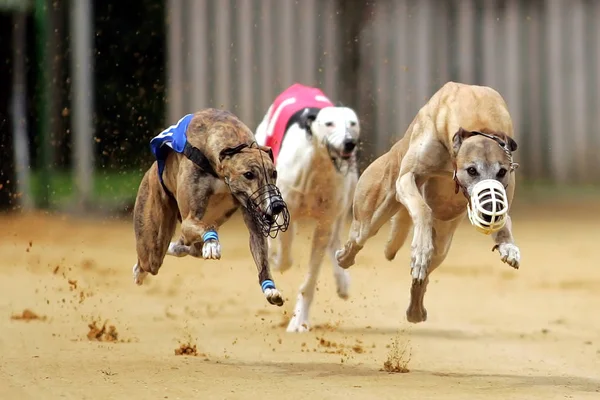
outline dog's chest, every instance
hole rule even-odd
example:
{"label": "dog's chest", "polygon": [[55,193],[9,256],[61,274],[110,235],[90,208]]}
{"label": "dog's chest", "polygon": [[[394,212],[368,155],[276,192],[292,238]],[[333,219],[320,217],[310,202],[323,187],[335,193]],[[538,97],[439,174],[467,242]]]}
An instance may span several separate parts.
{"label": "dog's chest", "polygon": [[322,218],[326,216],[337,216],[337,214],[347,207],[348,199],[349,198],[347,177],[338,173],[332,168],[312,168],[304,170],[297,179],[298,190],[293,190],[289,192],[289,203],[294,208],[297,215],[307,217],[318,218]]}
{"label": "dog's chest", "polygon": [[203,222],[211,224],[214,224],[228,214],[236,207],[234,198],[226,184],[219,180],[213,187],[213,191],[209,198],[205,213],[202,218]]}
{"label": "dog's chest", "polygon": [[434,218],[447,221],[452,220],[458,217],[466,211],[467,201],[461,192],[455,194],[455,183],[451,178],[431,178],[424,183],[421,190],[425,200],[432,210]]}

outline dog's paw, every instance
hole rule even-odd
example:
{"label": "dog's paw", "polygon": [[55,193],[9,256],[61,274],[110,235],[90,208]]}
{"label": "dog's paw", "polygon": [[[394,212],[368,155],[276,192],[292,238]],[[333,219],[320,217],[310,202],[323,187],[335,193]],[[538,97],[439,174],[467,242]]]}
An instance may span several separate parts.
{"label": "dog's paw", "polygon": [[178,257],[183,257],[189,255],[190,251],[190,246],[185,246],[187,245],[180,244],[177,242],[171,242],[169,245],[167,252],[167,255]]}
{"label": "dog's paw", "polygon": [[349,253],[349,249],[348,245],[345,245],[344,248],[340,249],[335,252],[335,258],[338,264],[341,268],[346,269],[354,265],[355,261],[354,257],[351,257]]}
{"label": "dog's paw", "polygon": [[406,312],[406,317],[408,322],[412,323],[416,323],[425,322],[427,319],[427,310],[423,307],[422,306],[418,308],[413,308],[409,307]]}
{"label": "dog's paw", "polygon": [[221,257],[221,248],[220,243],[216,240],[209,240],[204,242],[202,250],[202,257],[205,259],[220,259]]}
{"label": "dog's paw", "polygon": [[336,284],[337,293],[339,297],[345,300],[348,299],[349,295],[350,276],[347,270],[337,270],[334,275]]}
{"label": "dog's paw", "polygon": [[310,331],[310,327],[307,320],[303,318],[300,318],[298,315],[294,315],[294,316],[290,321],[286,329],[286,332],[293,333],[302,333]]}
{"label": "dog's paw", "polygon": [[282,295],[277,289],[273,288],[268,288],[264,290],[264,294],[268,302],[273,305],[281,306],[285,303],[284,302]]}
{"label": "dog's paw", "polygon": [[502,261],[507,264],[516,269],[518,269],[520,265],[520,252],[519,248],[515,245],[511,243],[502,243],[493,248],[497,249],[500,254]]}
{"label": "dog's paw", "polygon": [[138,285],[142,285],[144,281],[144,280],[148,274],[149,273],[144,271],[138,266],[137,262],[133,267],[132,272],[133,270],[133,277],[134,283]]}
{"label": "dog's paw", "polygon": [[428,268],[430,264],[432,258],[433,252],[433,246],[430,244],[420,244],[412,247],[411,258],[411,274],[413,279],[419,282],[423,282],[426,278],[428,273]]}

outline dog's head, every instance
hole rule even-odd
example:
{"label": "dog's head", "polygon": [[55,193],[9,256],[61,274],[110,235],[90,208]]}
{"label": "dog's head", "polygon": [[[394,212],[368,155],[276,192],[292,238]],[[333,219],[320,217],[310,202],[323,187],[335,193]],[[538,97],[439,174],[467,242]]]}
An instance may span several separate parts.
{"label": "dog's head", "polygon": [[220,172],[228,185],[233,195],[252,215],[255,221],[265,235],[286,230],[289,223],[289,216],[286,205],[279,190],[276,185],[277,175],[271,148],[255,144],[249,145],[244,144],[234,147],[229,147],[221,150],[219,154]]}
{"label": "dog's head", "polygon": [[325,144],[329,149],[345,160],[349,159],[352,155],[358,143],[360,132],[360,127],[358,118],[355,112],[351,108],[345,107],[325,107],[319,111],[317,115],[307,120],[307,127],[315,138],[320,142]]}
{"label": "dog's head", "polygon": [[483,232],[491,233],[500,229],[504,226],[506,215],[508,211],[508,198],[505,190],[511,179],[510,174],[517,166],[512,159],[512,152],[516,151],[518,146],[514,139],[502,132],[476,131],[468,131],[461,128],[453,137],[452,149],[455,168],[455,179],[458,187],[462,188],[464,194],[469,200],[469,217],[474,225]]}

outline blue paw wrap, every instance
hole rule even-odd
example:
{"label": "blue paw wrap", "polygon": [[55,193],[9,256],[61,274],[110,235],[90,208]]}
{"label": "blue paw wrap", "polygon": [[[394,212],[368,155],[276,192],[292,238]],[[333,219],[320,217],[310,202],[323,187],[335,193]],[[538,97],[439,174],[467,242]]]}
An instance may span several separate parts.
{"label": "blue paw wrap", "polygon": [[263,292],[264,292],[268,289],[275,289],[275,286],[272,280],[266,280],[261,283],[261,286]]}
{"label": "blue paw wrap", "polygon": [[214,240],[218,241],[218,235],[215,231],[211,230],[209,231],[207,231],[203,236],[203,241],[205,242],[209,240]]}

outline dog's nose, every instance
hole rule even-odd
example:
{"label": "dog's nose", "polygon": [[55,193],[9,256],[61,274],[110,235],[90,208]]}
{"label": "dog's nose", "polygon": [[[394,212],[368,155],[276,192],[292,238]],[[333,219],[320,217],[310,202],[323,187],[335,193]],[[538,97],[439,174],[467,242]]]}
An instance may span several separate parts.
{"label": "dog's nose", "polygon": [[[482,208],[490,213],[494,212],[492,202],[490,202],[491,197],[490,195],[486,195],[482,197],[482,201],[483,203]],[[488,223],[488,227],[491,223],[495,223],[498,218],[498,217],[494,218],[494,221],[492,221],[492,215],[486,213],[482,213],[482,218]]]}
{"label": "dog's nose", "polygon": [[351,152],[355,149],[356,145],[356,141],[352,140],[345,140],[343,144],[344,148],[344,152],[350,153]]}
{"label": "dog's nose", "polygon": [[284,209],[285,207],[285,203],[282,202],[284,201],[275,201],[272,205],[271,209],[272,211],[272,215],[277,215],[281,213]]}

